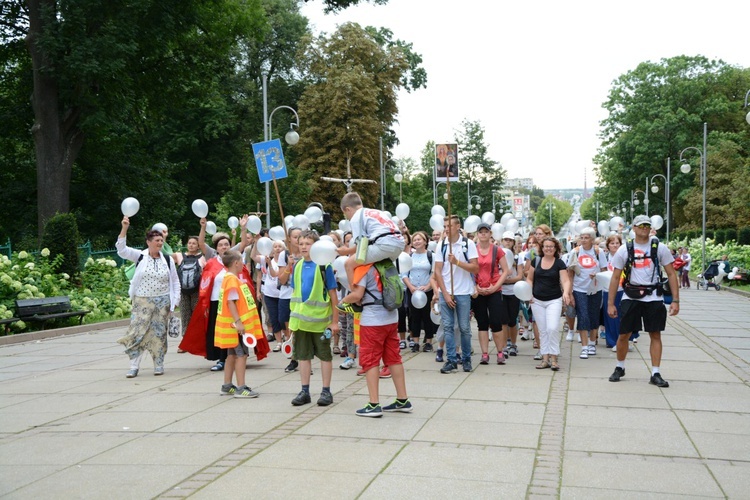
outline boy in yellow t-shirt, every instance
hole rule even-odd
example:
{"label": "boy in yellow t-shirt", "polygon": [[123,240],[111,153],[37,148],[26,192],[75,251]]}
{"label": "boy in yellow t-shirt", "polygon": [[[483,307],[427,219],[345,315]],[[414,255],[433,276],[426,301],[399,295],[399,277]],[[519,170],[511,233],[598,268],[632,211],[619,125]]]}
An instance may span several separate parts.
{"label": "boy in yellow t-shirt", "polygon": [[[258,313],[249,287],[240,281],[237,276],[242,272],[243,265],[241,253],[229,249],[222,257],[222,261],[226,269],[219,298],[215,332],[215,346],[224,349],[229,349],[224,371],[224,383],[221,388],[220,395],[232,395],[236,398],[253,398],[258,397],[258,393],[247,386],[245,381],[246,363],[249,353],[248,347],[243,341],[243,336],[247,332],[254,337],[258,337],[257,333],[263,334]],[[237,386],[232,384],[233,374],[236,378]]]}

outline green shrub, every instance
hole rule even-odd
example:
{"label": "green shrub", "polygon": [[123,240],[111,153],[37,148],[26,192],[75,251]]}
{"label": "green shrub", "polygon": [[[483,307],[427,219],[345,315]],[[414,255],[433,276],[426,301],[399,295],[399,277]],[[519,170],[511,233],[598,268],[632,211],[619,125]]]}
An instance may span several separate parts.
{"label": "green shrub", "polygon": [[726,231],[726,237],[725,242],[733,241],[737,241],[737,230],[734,228],[727,228]]}
{"label": "green shrub", "polygon": [[722,243],[722,244],[726,242],[726,230],[724,229],[717,229],[715,232],[715,239],[716,243]]}
{"label": "green shrub", "polygon": [[48,248],[53,259],[58,255],[63,255],[59,271],[73,277],[79,272],[78,247],[80,238],[75,217],[72,213],[63,213],[54,216],[48,220],[45,226],[42,238],[42,247]]}
{"label": "green shrub", "polygon": [[[706,229],[706,239],[713,239],[715,238],[715,234],[714,230],[710,229]],[[703,234],[701,233],[700,232],[698,237],[699,237]]]}
{"label": "green shrub", "polygon": [[738,236],[738,244],[743,245],[750,245],[750,227],[744,227],[740,229]]}

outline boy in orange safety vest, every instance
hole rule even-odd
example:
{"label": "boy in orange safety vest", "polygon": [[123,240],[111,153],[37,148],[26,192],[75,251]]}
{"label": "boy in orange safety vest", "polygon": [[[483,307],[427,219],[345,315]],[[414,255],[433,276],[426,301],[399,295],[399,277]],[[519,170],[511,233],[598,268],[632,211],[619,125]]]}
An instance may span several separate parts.
{"label": "boy in orange safety vest", "polygon": [[[224,371],[224,383],[221,388],[220,395],[232,395],[236,398],[253,398],[258,397],[258,393],[246,385],[245,377],[247,356],[249,356],[249,348],[242,336],[247,335],[247,342],[253,346],[258,338],[262,338],[264,334],[254,299],[248,285],[239,280],[238,274],[242,272],[243,264],[241,255],[238,251],[227,250],[222,258],[223,263],[227,270],[223,280],[219,300],[215,330],[215,346],[224,349],[228,349],[227,359]],[[233,374],[236,378],[237,386],[232,384]]]}

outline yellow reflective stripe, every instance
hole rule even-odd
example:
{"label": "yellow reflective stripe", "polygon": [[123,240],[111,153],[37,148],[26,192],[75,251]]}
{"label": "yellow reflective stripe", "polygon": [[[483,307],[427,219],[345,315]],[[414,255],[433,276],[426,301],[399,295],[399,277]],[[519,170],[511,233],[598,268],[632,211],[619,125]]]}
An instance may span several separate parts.
{"label": "yellow reflective stripe", "polygon": [[290,316],[302,321],[313,322],[323,322],[330,323],[332,316],[330,315],[323,317],[316,317],[308,316],[298,313],[293,312]]}

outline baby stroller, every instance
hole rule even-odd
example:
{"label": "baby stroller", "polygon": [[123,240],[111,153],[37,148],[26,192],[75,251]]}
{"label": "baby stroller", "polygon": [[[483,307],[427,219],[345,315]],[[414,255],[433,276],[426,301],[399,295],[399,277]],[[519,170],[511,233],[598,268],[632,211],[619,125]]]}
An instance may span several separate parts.
{"label": "baby stroller", "polygon": [[[716,260],[709,263],[706,269],[702,273],[697,276],[697,289],[702,289],[707,290],[711,287],[715,288],[717,291],[721,289],[720,283],[725,275],[722,268],[723,261]],[[714,279],[718,276],[718,279]]]}

